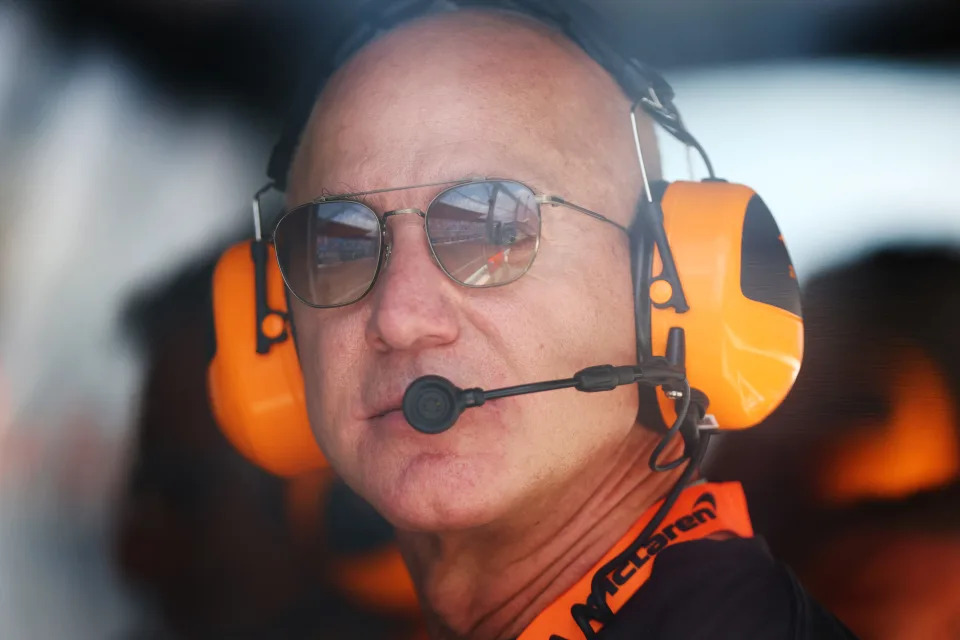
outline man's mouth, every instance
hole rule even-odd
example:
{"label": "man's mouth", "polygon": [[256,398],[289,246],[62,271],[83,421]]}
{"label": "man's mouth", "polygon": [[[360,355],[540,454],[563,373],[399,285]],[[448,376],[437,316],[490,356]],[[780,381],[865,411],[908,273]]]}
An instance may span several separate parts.
{"label": "man's mouth", "polygon": [[389,414],[400,410],[400,407],[393,407],[395,408],[390,408],[382,411],[371,416],[371,418],[381,418]]}
{"label": "man's mouth", "polygon": [[384,417],[394,412],[401,410],[402,404],[403,394],[392,393],[376,399],[368,404],[369,408],[366,412],[366,419],[374,419]]}

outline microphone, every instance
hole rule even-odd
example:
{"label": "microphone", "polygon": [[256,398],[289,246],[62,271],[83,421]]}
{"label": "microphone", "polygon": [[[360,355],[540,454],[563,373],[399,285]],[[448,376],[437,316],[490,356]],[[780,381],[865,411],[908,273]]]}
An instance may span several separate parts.
{"label": "microphone", "polygon": [[589,392],[608,391],[625,384],[642,383],[654,386],[666,385],[670,387],[686,379],[684,369],[665,358],[655,358],[642,366],[623,366],[603,365],[588,367],[577,372],[570,378],[519,385],[491,390],[484,390],[480,388],[461,389],[445,378],[434,375],[423,376],[411,382],[404,395],[401,407],[405,418],[414,429],[426,434],[439,434],[451,428],[466,409],[483,405],[487,400],[572,387],[580,391]]}

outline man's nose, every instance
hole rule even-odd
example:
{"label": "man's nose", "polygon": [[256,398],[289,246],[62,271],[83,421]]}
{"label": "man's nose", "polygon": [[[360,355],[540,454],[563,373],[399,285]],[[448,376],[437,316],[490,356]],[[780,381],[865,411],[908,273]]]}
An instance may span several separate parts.
{"label": "man's nose", "polygon": [[460,326],[459,313],[455,302],[458,293],[456,284],[445,275],[435,262],[430,251],[421,219],[413,215],[404,215],[390,221],[390,251],[372,294],[373,309],[366,332],[366,339],[376,350],[384,352],[392,350],[417,350],[451,343],[458,338]]}

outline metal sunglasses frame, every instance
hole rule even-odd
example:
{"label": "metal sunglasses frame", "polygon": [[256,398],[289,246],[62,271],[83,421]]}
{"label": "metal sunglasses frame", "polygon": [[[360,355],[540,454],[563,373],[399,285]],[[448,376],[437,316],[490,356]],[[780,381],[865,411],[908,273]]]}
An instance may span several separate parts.
{"label": "metal sunglasses frame", "polygon": [[[471,177],[457,180],[440,181],[420,184],[322,196],[286,211],[278,218],[269,242],[276,247],[275,239],[276,231],[287,217],[307,207],[325,203],[350,202],[365,207],[378,221],[380,229],[380,244],[376,269],[367,288],[355,299],[341,304],[319,305],[304,299],[291,285],[282,267],[279,255],[275,255],[277,263],[287,289],[304,304],[313,308],[337,308],[351,305],[361,300],[373,289],[391,251],[386,225],[389,218],[400,214],[416,214],[424,220],[424,230],[428,235],[428,244],[434,261],[447,277],[461,286],[472,288],[493,288],[510,284],[523,277],[532,266],[539,250],[542,221],[541,206],[566,207],[617,228],[629,236],[629,229],[597,212],[570,202],[557,195],[540,194],[524,182],[512,179],[491,177]],[[452,275],[443,264],[429,239],[429,232],[426,227],[427,213],[437,200],[452,190],[466,185],[491,182],[500,182],[517,184],[530,191],[537,205],[537,227],[536,242],[530,262],[518,276],[506,282],[490,285],[471,285],[463,282]],[[396,191],[404,191],[439,186],[447,187],[434,196],[425,209],[413,208],[403,208],[386,211],[379,215],[369,206],[355,199],[360,197]],[[262,225],[260,201],[261,196],[272,188],[273,184],[268,184],[256,193],[253,200],[253,209],[256,241],[262,240]]]}

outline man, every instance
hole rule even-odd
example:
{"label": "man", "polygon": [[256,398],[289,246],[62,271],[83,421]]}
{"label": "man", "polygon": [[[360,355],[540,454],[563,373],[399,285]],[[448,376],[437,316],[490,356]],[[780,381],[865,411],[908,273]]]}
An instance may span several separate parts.
{"label": "man", "polygon": [[[643,187],[629,121],[630,103],[615,80],[581,49],[553,29],[521,15],[491,10],[467,10],[409,20],[369,43],[333,74],[318,98],[290,168],[287,195],[290,208],[326,194],[387,190],[361,199],[385,220],[390,243],[385,262],[366,293],[362,282],[335,281],[336,271],[310,276],[291,287],[301,299],[308,288],[312,306],[292,295],[290,301],[311,424],[321,448],[337,473],[396,527],[399,541],[434,638],[585,637],[602,628],[600,637],[849,637],[845,630],[806,596],[787,571],[769,560],[758,542],[736,538],[750,533],[744,507],[731,487],[701,485],[684,492],[689,511],[668,516],[656,542],[605,586],[605,595],[624,595],[616,617],[583,614],[604,608],[595,595],[571,610],[601,559],[651,518],[651,510],[681,477],[682,469],[652,474],[646,462],[662,437],[638,423],[638,392],[631,384],[602,395],[563,391],[491,401],[463,415],[454,429],[430,436],[411,429],[400,409],[405,388],[423,374],[439,374],[462,386],[499,387],[526,381],[560,378],[596,362],[635,363],[636,351],[629,243],[621,228],[629,226]],[[403,188],[479,175],[515,180],[606,216],[611,225],[567,208],[544,208],[536,259],[521,276],[500,287],[470,288],[436,256],[459,247],[429,247],[420,215],[446,186]],[[649,175],[656,178],[655,145],[649,122],[640,122]],[[715,527],[713,535],[675,546],[671,541],[701,525]],[[335,269],[340,262],[322,242],[314,249]],[[738,510],[725,533],[717,512]],[[331,219],[312,218],[303,225],[327,225]],[[518,225],[495,231],[515,237]],[[664,456],[681,454],[676,440]],[[515,259],[499,256],[495,269]]]}

